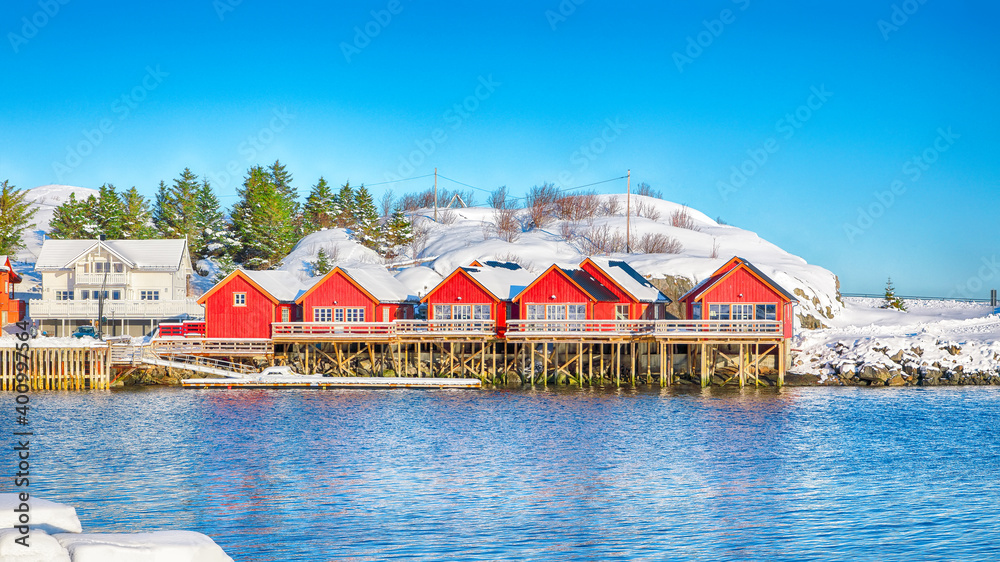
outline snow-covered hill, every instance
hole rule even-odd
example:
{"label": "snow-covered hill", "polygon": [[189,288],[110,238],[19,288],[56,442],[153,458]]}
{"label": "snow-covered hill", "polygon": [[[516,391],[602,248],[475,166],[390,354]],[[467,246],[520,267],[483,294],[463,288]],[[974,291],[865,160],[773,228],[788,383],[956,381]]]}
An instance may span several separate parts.
{"label": "snow-covered hill", "polygon": [[[608,254],[594,251],[594,246],[618,236],[622,246],[626,227],[625,196],[601,194],[598,198],[603,211],[577,221],[555,220],[540,229],[522,229],[515,242],[507,242],[497,237],[493,208],[475,207],[439,212],[439,222],[432,221],[433,211],[426,208],[414,213],[414,228],[418,239],[402,261],[421,264],[399,267],[398,279],[418,293],[424,293],[456,268],[478,259],[515,261],[532,271],[540,272],[554,263],[570,267],[576,266],[588,255],[607,255],[626,261],[642,274],[653,279],[669,279],[672,285],[695,285],[735,255],[747,259],[800,299],[798,314],[825,322],[842,311],[842,305],[838,299],[838,281],[834,274],[787,252],[747,230],[719,224],[704,214],[675,203],[648,197],[632,196],[632,254],[619,251]],[[282,268],[307,277],[320,247],[338,253],[339,263],[378,262],[377,255],[359,245],[344,230],[335,229],[311,235],[302,240],[285,260]],[[646,234],[670,237],[681,245],[679,253],[637,253]],[[672,213],[687,211],[690,229],[670,225]],[[525,211],[520,211],[518,219],[523,223],[527,220]],[[638,208],[643,216],[634,216]]]}
{"label": "snow-covered hill", "polygon": [[63,185],[47,185],[34,188],[26,192],[25,200],[31,202],[33,208],[37,209],[32,221],[36,225],[32,230],[25,232],[24,240],[27,247],[17,254],[18,262],[35,263],[43,242],[43,233],[48,232],[50,223],[56,208],[69,199],[70,193],[75,193],[78,200],[85,199],[90,195],[97,196],[98,190],[80,187]]}

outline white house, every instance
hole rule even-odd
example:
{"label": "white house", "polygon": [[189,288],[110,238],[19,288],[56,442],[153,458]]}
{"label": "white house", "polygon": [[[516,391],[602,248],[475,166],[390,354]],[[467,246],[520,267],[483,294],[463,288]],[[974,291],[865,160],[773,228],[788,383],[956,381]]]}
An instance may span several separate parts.
{"label": "white house", "polygon": [[146,335],[161,321],[204,316],[204,308],[189,296],[188,281],[193,272],[186,239],[164,239],[160,240],[45,240],[34,269],[42,276],[42,299],[29,301],[29,317],[41,322],[41,329],[55,336],[69,335],[81,325],[95,325],[100,316],[107,320],[103,331],[109,335]]}

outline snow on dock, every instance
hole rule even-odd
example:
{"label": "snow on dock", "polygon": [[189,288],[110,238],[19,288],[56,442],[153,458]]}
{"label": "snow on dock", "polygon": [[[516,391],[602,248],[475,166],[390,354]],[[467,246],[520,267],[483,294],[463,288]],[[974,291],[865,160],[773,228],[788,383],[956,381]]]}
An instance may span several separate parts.
{"label": "snow on dock", "polygon": [[349,388],[374,389],[419,388],[432,389],[481,389],[482,383],[479,379],[467,378],[426,378],[404,377],[329,377],[314,375],[302,375],[298,376],[269,376],[217,379],[189,379],[181,381],[184,388],[314,388],[318,389]]}

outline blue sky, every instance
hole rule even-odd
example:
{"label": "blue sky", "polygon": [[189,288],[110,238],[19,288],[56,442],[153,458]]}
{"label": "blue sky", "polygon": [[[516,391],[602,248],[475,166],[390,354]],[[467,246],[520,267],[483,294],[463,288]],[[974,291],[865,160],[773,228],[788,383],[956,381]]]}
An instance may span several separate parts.
{"label": "blue sky", "polygon": [[[879,292],[890,274],[902,294],[984,296],[1000,283],[996,221],[1000,176],[1000,36],[994,29],[1000,7],[987,1],[928,0],[845,2],[734,0],[677,3],[576,1],[435,3],[406,0],[344,3],[183,0],[162,4],[63,0],[9,1],[0,6],[0,57],[7,80],[0,92],[0,176],[25,189],[54,182],[95,188],[106,182],[152,195],[159,180],[172,180],[184,166],[211,178],[228,206],[247,166],[283,160],[303,196],[321,174],[331,181],[371,184],[434,172],[484,189],[505,185],[517,193],[548,180],[567,188],[622,176],[627,170],[674,200],[749,230],[838,274],[847,292]],[[427,188],[427,178],[388,186],[397,194]],[[625,190],[621,181],[599,185],[599,191]]]}

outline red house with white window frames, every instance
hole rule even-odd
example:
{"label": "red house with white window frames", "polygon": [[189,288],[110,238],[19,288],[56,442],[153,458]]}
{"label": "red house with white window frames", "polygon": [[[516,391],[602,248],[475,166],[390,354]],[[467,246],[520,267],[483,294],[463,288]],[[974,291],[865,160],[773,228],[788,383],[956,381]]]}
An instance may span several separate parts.
{"label": "red house with white window frames", "polygon": [[628,303],[620,299],[593,276],[583,269],[567,270],[553,264],[514,298],[520,317],[525,320],[551,321],[566,320],[603,320],[628,319]]}
{"label": "red house with white window frames", "polygon": [[700,320],[772,320],[782,322],[782,336],[787,339],[793,336],[794,314],[793,309],[798,300],[748,261],[739,257],[735,257],[679,299],[687,319]]}
{"label": "red house with white window frames", "polygon": [[253,271],[235,270],[196,301],[205,306],[206,336],[210,338],[232,338],[265,339],[271,337],[271,324],[277,322],[292,322],[301,320],[300,307],[294,302],[307,288],[292,273],[281,271]]}
{"label": "red house with white window frames", "polygon": [[431,321],[443,321],[482,320],[494,321],[497,335],[501,337],[506,333],[508,320],[519,318],[516,307],[512,303],[513,297],[534,280],[533,274],[516,265],[496,262],[495,267],[478,265],[478,260],[475,266],[459,267],[424,296],[420,301],[427,304],[427,318]]}
{"label": "red house with white window frames", "polygon": [[374,322],[387,323],[399,319],[413,319],[416,298],[383,267],[358,267],[346,268],[336,267],[297,298],[295,302],[301,307],[304,322]]}
{"label": "red house with white window frames", "polygon": [[673,302],[624,261],[589,257],[580,264],[580,269],[587,273],[618,299],[616,306],[616,320],[637,320],[642,319],[653,320],[664,319],[666,315],[666,306]]}
{"label": "red house with white window frames", "polygon": [[14,285],[19,283],[23,280],[14,270],[9,256],[0,255],[0,327],[23,320],[25,315],[25,302],[14,298]]}

